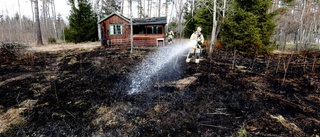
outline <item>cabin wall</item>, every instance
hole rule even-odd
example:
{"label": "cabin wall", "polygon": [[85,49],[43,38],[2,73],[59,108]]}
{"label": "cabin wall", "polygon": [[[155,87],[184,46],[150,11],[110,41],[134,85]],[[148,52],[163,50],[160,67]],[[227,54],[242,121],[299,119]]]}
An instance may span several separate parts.
{"label": "cabin wall", "polygon": [[[109,40],[109,44],[116,45],[128,44],[130,39],[130,24],[126,21],[118,16],[113,16],[100,23],[101,27],[102,39],[107,40]],[[109,24],[122,24],[122,34],[120,35],[109,35]]]}
{"label": "cabin wall", "polygon": [[[108,41],[108,44],[113,45],[130,45],[130,24],[125,20],[118,16],[115,15],[111,17],[100,23],[101,28],[102,40],[104,41]],[[159,29],[161,29],[161,31],[158,31],[162,34],[134,34],[133,37],[133,45],[136,46],[156,46],[157,40],[159,38],[165,38],[165,34],[164,25],[158,25]],[[122,35],[109,35],[109,24],[122,24]],[[151,33],[147,31],[149,30],[148,29],[147,29],[143,32],[147,33]],[[149,26],[155,26],[153,25],[146,25],[146,29]],[[159,44],[162,44],[161,40],[160,42],[159,40]]]}
{"label": "cabin wall", "polygon": [[[149,34],[152,32],[147,32],[151,30],[146,29],[143,31],[146,33],[148,34],[134,34],[133,37],[134,42],[133,40],[134,47],[135,46],[156,46],[157,44],[157,39],[159,38],[163,38],[163,39],[165,38],[164,29],[164,25],[158,25],[159,29],[161,29],[160,34]],[[147,26],[142,28],[149,28],[151,26],[155,26],[153,25],[145,25]],[[158,45],[163,44],[161,43],[165,41],[159,41]]]}
{"label": "cabin wall", "polygon": [[[156,46],[157,38],[164,38],[164,35],[162,34],[134,34],[133,37],[134,42],[133,40],[134,47],[135,46]],[[162,45],[162,42],[161,43]]]}

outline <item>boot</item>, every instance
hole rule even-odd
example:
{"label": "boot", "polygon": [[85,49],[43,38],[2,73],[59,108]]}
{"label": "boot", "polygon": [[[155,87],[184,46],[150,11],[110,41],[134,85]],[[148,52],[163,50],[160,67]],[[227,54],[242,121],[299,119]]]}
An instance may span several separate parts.
{"label": "boot", "polygon": [[200,59],[195,59],[195,63],[199,63]]}
{"label": "boot", "polygon": [[191,60],[191,58],[187,58],[186,61],[188,64]]}

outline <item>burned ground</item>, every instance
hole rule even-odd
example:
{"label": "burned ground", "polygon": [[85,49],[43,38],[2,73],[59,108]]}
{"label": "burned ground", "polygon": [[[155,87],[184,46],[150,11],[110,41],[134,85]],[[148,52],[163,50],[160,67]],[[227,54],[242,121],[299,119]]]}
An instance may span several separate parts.
{"label": "burned ground", "polygon": [[[253,60],[245,57],[220,50],[215,52],[211,58],[203,54],[206,59],[197,64],[185,64],[185,56],[178,56],[175,61],[161,70],[159,74],[152,78],[152,82],[139,93],[131,95],[127,94],[130,76],[139,67],[139,63],[153,54],[156,48],[140,48],[135,50],[133,54],[129,54],[129,49],[117,48],[98,48],[91,51],[80,50],[57,52],[34,52],[15,54],[8,54],[1,56],[0,87],[0,136],[70,136],[74,135],[83,136],[241,136],[245,135],[258,136],[320,136],[320,80],[319,75],[320,71],[319,52],[308,53],[307,56],[283,54],[274,54],[267,56],[258,56]],[[196,77],[194,81],[183,88],[179,88],[171,83],[189,77]]]}

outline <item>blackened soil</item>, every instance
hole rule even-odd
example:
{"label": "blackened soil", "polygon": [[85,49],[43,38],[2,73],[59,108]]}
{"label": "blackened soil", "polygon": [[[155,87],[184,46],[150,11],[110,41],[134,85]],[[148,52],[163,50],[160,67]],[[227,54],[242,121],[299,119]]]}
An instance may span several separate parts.
{"label": "blackened soil", "polygon": [[[37,100],[36,104],[28,107],[21,115],[25,120],[19,124],[14,125],[0,134],[0,136],[132,136],[237,136],[245,135],[258,136],[313,136],[320,135],[320,52],[311,53],[306,56],[294,55],[278,55],[258,56],[253,59],[218,50],[210,57],[204,53],[204,60],[199,64],[185,63],[185,56],[178,56],[177,61],[162,70],[148,87],[140,93],[131,95],[127,94],[130,76],[144,59],[152,56],[155,48],[136,49],[133,54],[129,54],[129,49],[118,49],[100,48],[93,51],[68,51],[56,53],[31,53],[24,56],[2,56],[1,60],[0,83],[0,117],[10,109],[21,107],[21,103],[26,100]],[[201,73],[197,80],[186,88],[182,90],[172,87],[160,87],[155,85],[185,78],[193,75],[196,73]],[[176,68],[177,63],[181,66]]]}

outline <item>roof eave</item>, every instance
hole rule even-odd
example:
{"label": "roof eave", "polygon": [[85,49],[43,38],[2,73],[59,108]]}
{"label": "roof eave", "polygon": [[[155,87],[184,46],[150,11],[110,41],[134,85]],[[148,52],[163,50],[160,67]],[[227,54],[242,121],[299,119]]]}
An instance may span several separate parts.
{"label": "roof eave", "polygon": [[168,23],[152,23],[148,22],[150,23],[133,23],[133,25],[164,25]]}
{"label": "roof eave", "polygon": [[114,12],[112,13],[106,17],[97,22],[99,24],[104,21],[113,16],[113,15],[117,15],[118,16],[124,20],[128,22],[130,22],[127,18],[117,13]]}

